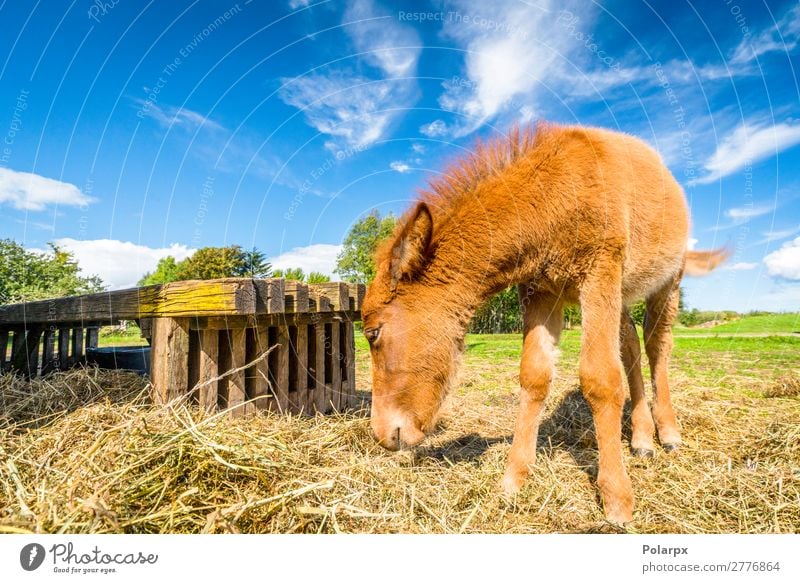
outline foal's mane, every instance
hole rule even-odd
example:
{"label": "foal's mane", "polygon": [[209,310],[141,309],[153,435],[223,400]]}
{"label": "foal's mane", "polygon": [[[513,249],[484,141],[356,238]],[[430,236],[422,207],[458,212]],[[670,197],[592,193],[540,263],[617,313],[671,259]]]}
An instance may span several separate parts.
{"label": "foal's mane", "polygon": [[543,121],[534,126],[529,125],[522,129],[518,126],[513,126],[506,135],[501,135],[486,142],[478,140],[470,153],[451,162],[441,175],[429,181],[427,188],[420,191],[420,200],[429,204],[433,209],[451,206],[461,197],[472,192],[483,180],[498,173],[531,151],[536,144],[536,138],[548,126]]}

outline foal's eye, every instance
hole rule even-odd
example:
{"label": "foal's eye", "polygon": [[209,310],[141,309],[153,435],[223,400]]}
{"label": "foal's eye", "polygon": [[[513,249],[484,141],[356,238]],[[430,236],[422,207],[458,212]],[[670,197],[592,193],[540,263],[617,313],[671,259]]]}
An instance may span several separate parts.
{"label": "foal's eye", "polygon": [[372,344],[379,338],[381,327],[371,328],[364,330],[364,334],[369,343]]}

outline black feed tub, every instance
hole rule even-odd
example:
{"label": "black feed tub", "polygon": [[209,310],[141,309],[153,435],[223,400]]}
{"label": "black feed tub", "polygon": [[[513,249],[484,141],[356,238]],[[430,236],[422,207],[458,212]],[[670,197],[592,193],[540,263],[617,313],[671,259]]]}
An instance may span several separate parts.
{"label": "black feed tub", "polygon": [[136,371],[144,375],[148,375],[150,366],[150,346],[123,346],[121,347],[113,347],[91,348],[86,350],[86,357],[87,363],[96,365],[101,368],[110,369],[120,369]]}

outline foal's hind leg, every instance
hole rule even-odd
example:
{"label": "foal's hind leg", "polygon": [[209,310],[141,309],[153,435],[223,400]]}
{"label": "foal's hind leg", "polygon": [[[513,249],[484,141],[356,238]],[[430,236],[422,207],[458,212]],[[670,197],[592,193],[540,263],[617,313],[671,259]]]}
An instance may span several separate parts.
{"label": "foal's hind leg", "polygon": [[648,298],[646,304],[647,309],[645,327],[645,345],[651,369],[651,376],[654,392],[653,415],[661,444],[668,451],[677,449],[682,441],[671,401],[667,370],[669,359],[673,346],[672,325],[678,311],[680,277],[677,277]]}
{"label": "foal's hind leg", "polygon": [[529,295],[527,286],[521,285],[519,289],[520,298],[524,306],[524,339],[520,373],[520,406],[511,449],[502,485],[505,494],[514,494],[519,490],[528,474],[530,465],[535,461],[538,432],[543,403],[549,391],[555,364],[556,346],[563,323],[563,305],[559,297],[546,293],[533,293]]}
{"label": "foal's hind leg", "polygon": [[622,361],[627,376],[631,399],[632,410],[631,415],[632,436],[631,441],[631,448],[634,455],[642,457],[652,457],[654,453],[653,437],[654,431],[654,421],[646,398],[641,368],[641,352],[639,338],[634,323],[626,307],[622,312],[620,326],[620,337]]}

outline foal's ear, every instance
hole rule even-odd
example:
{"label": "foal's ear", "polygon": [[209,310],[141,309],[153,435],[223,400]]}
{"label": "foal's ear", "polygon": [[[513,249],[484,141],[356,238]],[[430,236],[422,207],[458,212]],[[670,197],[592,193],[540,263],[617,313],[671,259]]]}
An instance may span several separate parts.
{"label": "foal's ear", "polygon": [[396,286],[401,279],[412,279],[420,273],[427,263],[433,226],[432,216],[425,202],[420,202],[417,206],[403,230],[396,240],[392,249],[390,266],[392,287]]}

